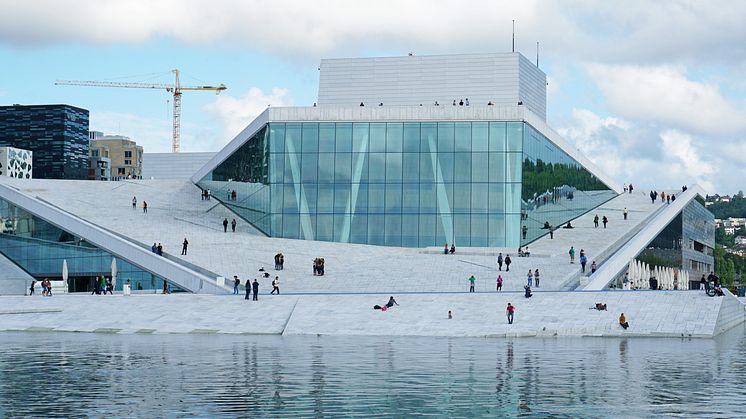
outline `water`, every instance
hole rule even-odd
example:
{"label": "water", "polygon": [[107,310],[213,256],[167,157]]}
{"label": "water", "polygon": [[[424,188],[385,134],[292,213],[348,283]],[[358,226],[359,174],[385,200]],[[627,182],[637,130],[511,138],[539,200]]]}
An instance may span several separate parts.
{"label": "water", "polygon": [[713,340],[616,338],[511,339],[320,337],[169,335],[122,335],[34,333],[0,333],[0,417],[204,417],[408,417],[416,414],[443,417],[647,417],[663,415],[695,417],[738,417],[746,413],[746,334],[741,327]]}

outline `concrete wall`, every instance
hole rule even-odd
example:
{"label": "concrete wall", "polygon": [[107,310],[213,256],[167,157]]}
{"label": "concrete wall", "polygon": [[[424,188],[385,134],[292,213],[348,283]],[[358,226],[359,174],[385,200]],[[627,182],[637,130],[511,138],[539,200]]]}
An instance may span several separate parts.
{"label": "concrete wall", "polygon": [[187,180],[217,154],[213,152],[182,152],[178,153],[143,153],[143,179]]}

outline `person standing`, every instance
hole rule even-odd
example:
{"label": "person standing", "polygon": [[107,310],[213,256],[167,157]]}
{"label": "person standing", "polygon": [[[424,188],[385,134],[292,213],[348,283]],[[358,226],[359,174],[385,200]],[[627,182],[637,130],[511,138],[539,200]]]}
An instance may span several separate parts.
{"label": "person standing", "polygon": [[161,256],[163,255],[163,247],[161,243],[158,243],[158,245],[156,249],[158,255]]}
{"label": "person standing", "polygon": [[530,288],[533,284],[533,274],[531,270],[531,269],[528,270],[527,279],[527,284]]}
{"label": "person standing", "polygon": [[585,274],[585,270],[587,261],[587,257],[583,254],[580,256],[581,272]]}
{"label": "person standing", "polygon": [[163,287],[162,294],[168,294],[170,293],[169,288],[168,282],[165,279],[163,282]]}
{"label": "person standing", "polygon": [[505,258],[506,272],[509,271],[509,267],[512,261],[508,253]]}
{"label": "person standing", "polygon": [[247,279],[245,286],[245,300],[249,300],[250,298],[249,299],[251,292],[252,288],[251,285],[251,281]]}
{"label": "person standing", "polygon": [[605,230],[607,227],[608,220],[607,216],[603,216],[602,221],[602,222]]}
{"label": "person standing", "polygon": [[598,228],[599,224],[599,218],[597,214],[594,217],[594,228]]}
{"label": "person standing", "polygon": [[471,293],[475,292],[475,279],[474,275],[471,275],[468,280],[470,282],[470,286],[469,291]]}
{"label": "person standing", "polygon": [[596,262],[594,260],[591,265],[591,272],[592,274],[595,273],[595,272],[597,268]]}
{"label": "person standing", "polygon": [[515,307],[510,303],[508,303],[506,310],[507,320],[508,318],[508,324],[513,324],[514,315]]}
{"label": "person standing", "polygon": [[502,269],[503,261],[503,256],[501,252],[500,252],[498,256],[497,261],[499,271],[503,270]]}
{"label": "person standing", "polygon": [[148,205],[146,201],[143,201],[143,213],[147,213],[148,211]]}
{"label": "person standing", "polygon": [[185,237],[183,241],[182,252],[181,254],[183,255],[187,255],[187,251],[189,242],[188,241],[186,237]]}
{"label": "person standing", "polygon": [[503,283],[503,279],[501,275],[499,275],[497,276],[496,287],[496,291],[501,291]]}
{"label": "person standing", "polygon": [[279,276],[276,276],[272,283],[272,286],[273,288],[270,294],[275,294],[276,291],[277,295],[281,294],[280,293],[279,286],[280,283]]}
{"label": "person standing", "polygon": [[448,244],[446,242],[444,249],[444,254],[447,255],[449,250]]}
{"label": "person standing", "polygon": [[105,296],[107,292],[108,293],[111,295],[113,295],[113,291],[114,287],[112,280],[112,278],[108,278],[106,281],[106,290],[104,294]]}
{"label": "person standing", "polygon": [[237,275],[234,275],[234,285],[233,294],[235,295],[239,295],[239,292],[240,280]]}
{"label": "person standing", "polygon": [[33,296],[34,295],[36,280],[32,280],[29,290],[29,296]]}
{"label": "person standing", "polygon": [[236,227],[237,223],[235,219],[236,218],[232,219],[231,224],[232,232],[234,232],[236,231]]}
{"label": "person standing", "polygon": [[280,270],[283,270],[284,268],[284,256],[281,252],[279,255],[279,262]]}
{"label": "person standing", "polygon": [[628,188],[629,190],[629,194],[632,194],[633,190],[634,189],[632,184],[630,183]]}
{"label": "person standing", "polygon": [[259,285],[258,280],[255,278],[252,284],[253,296],[253,301],[258,301],[258,297]]}
{"label": "person standing", "polygon": [[133,196],[132,201],[132,206],[133,210],[136,209],[137,204],[137,200],[136,196]]}
{"label": "person standing", "polygon": [[228,233],[227,232],[227,227],[229,223],[227,219],[226,217],[222,223],[224,228],[224,232]]}
{"label": "person standing", "polygon": [[535,269],[534,275],[534,279],[535,285],[537,288],[540,286],[540,273],[538,269]]}
{"label": "person standing", "polygon": [[151,248],[152,253],[156,253],[157,255],[157,244],[154,242]]}
{"label": "person standing", "polygon": [[574,248],[572,245],[571,247],[568,253],[569,253],[570,259],[570,263],[573,264],[574,264],[575,252]]}
{"label": "person standing", "polygon": [[97,294],[95,295],[100,295],[100,280],[98,276],[97,276],[94,281],[94,288],[91,294],[92,295]]}
{"label": "person standing", "polygon": [[628,209],[625,207],[623,211],[623,214],[624,220],[627,220],[628,214]]}

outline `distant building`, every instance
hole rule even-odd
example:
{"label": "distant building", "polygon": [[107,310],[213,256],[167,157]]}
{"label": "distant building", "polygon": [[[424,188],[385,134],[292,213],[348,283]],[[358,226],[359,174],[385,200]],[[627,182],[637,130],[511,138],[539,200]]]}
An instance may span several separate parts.
{"label": "distant building", "polygon": [[726,235],[733,235],[735,231],[735,227],[731,226],[724,226],[723,228]]}
{"label": "distant building", "polygon": [[142,178],[142,168],[143,148],[128,137],[119,135],[105,135],[97,131],[93,131],[89,133],[90,145],[90,157],[104,157],[110,159],[110,180],[117,180],[125,178]]}
{"label": "distant building", "polygon": [[143,153],[143,168],[142,175],[144,179],[169,179],[188,180],[198,170],[217,154],[214,152],[182,152],[178,153]]}
{"label": "distant building", "polygon": [[33,152],[33,162],[32,177],[37,178],[68,179],[87,179],[89,111],[69,105],[58,104],[54,105],[22,105],[0,106],[0,146],[9,146]]}
{"label": "distant building", "polygon": [[107,157],[93,156],[89,156],[88,180],[95,180],[106,181],[111,180],[111,160]]}
{"label": "distant building", "polygon": [[736,245],[746,245],[746,236],[743,236],[739,235],[734,240]]}
{"label": "distant building", "polygon": [[0,176],[12,177],[22,179],[32,179],[33,154],[31,151],[5,146],[7,147],[0,147]]}

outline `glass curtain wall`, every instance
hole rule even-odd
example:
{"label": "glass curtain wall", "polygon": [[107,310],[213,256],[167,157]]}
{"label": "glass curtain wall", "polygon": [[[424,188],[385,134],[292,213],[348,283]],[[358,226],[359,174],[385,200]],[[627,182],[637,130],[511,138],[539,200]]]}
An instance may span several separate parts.
{"label": "glass curtain wall", "polygon": [[615,192],[530,125],[524,123],[522,179],[521,212],[521,244],[526,244],[550,232],[546,226],[553,228],[561,228],[567,221],[577,217],[597,207],[607,201],[617,196]]}
{"label": "glass curtain wall", "polygon": [[[72,292],[89,291],[93,289],[93,281],[96,276],[111,277],[112,254],[99,248],[94,245],[47,222],[0,198],[0,252],[37,279],[48,278],[52,280],[61,280],[63,261],[67,261],[68,271],[68,291]],[[129,279],[133,289],[156,290],[162,289],[164,280],[116,256],[117,270],[117,280],[116,289],[121,290],[123,285]],[[178,287],[171,284],[172,291],[179,291]]]}

